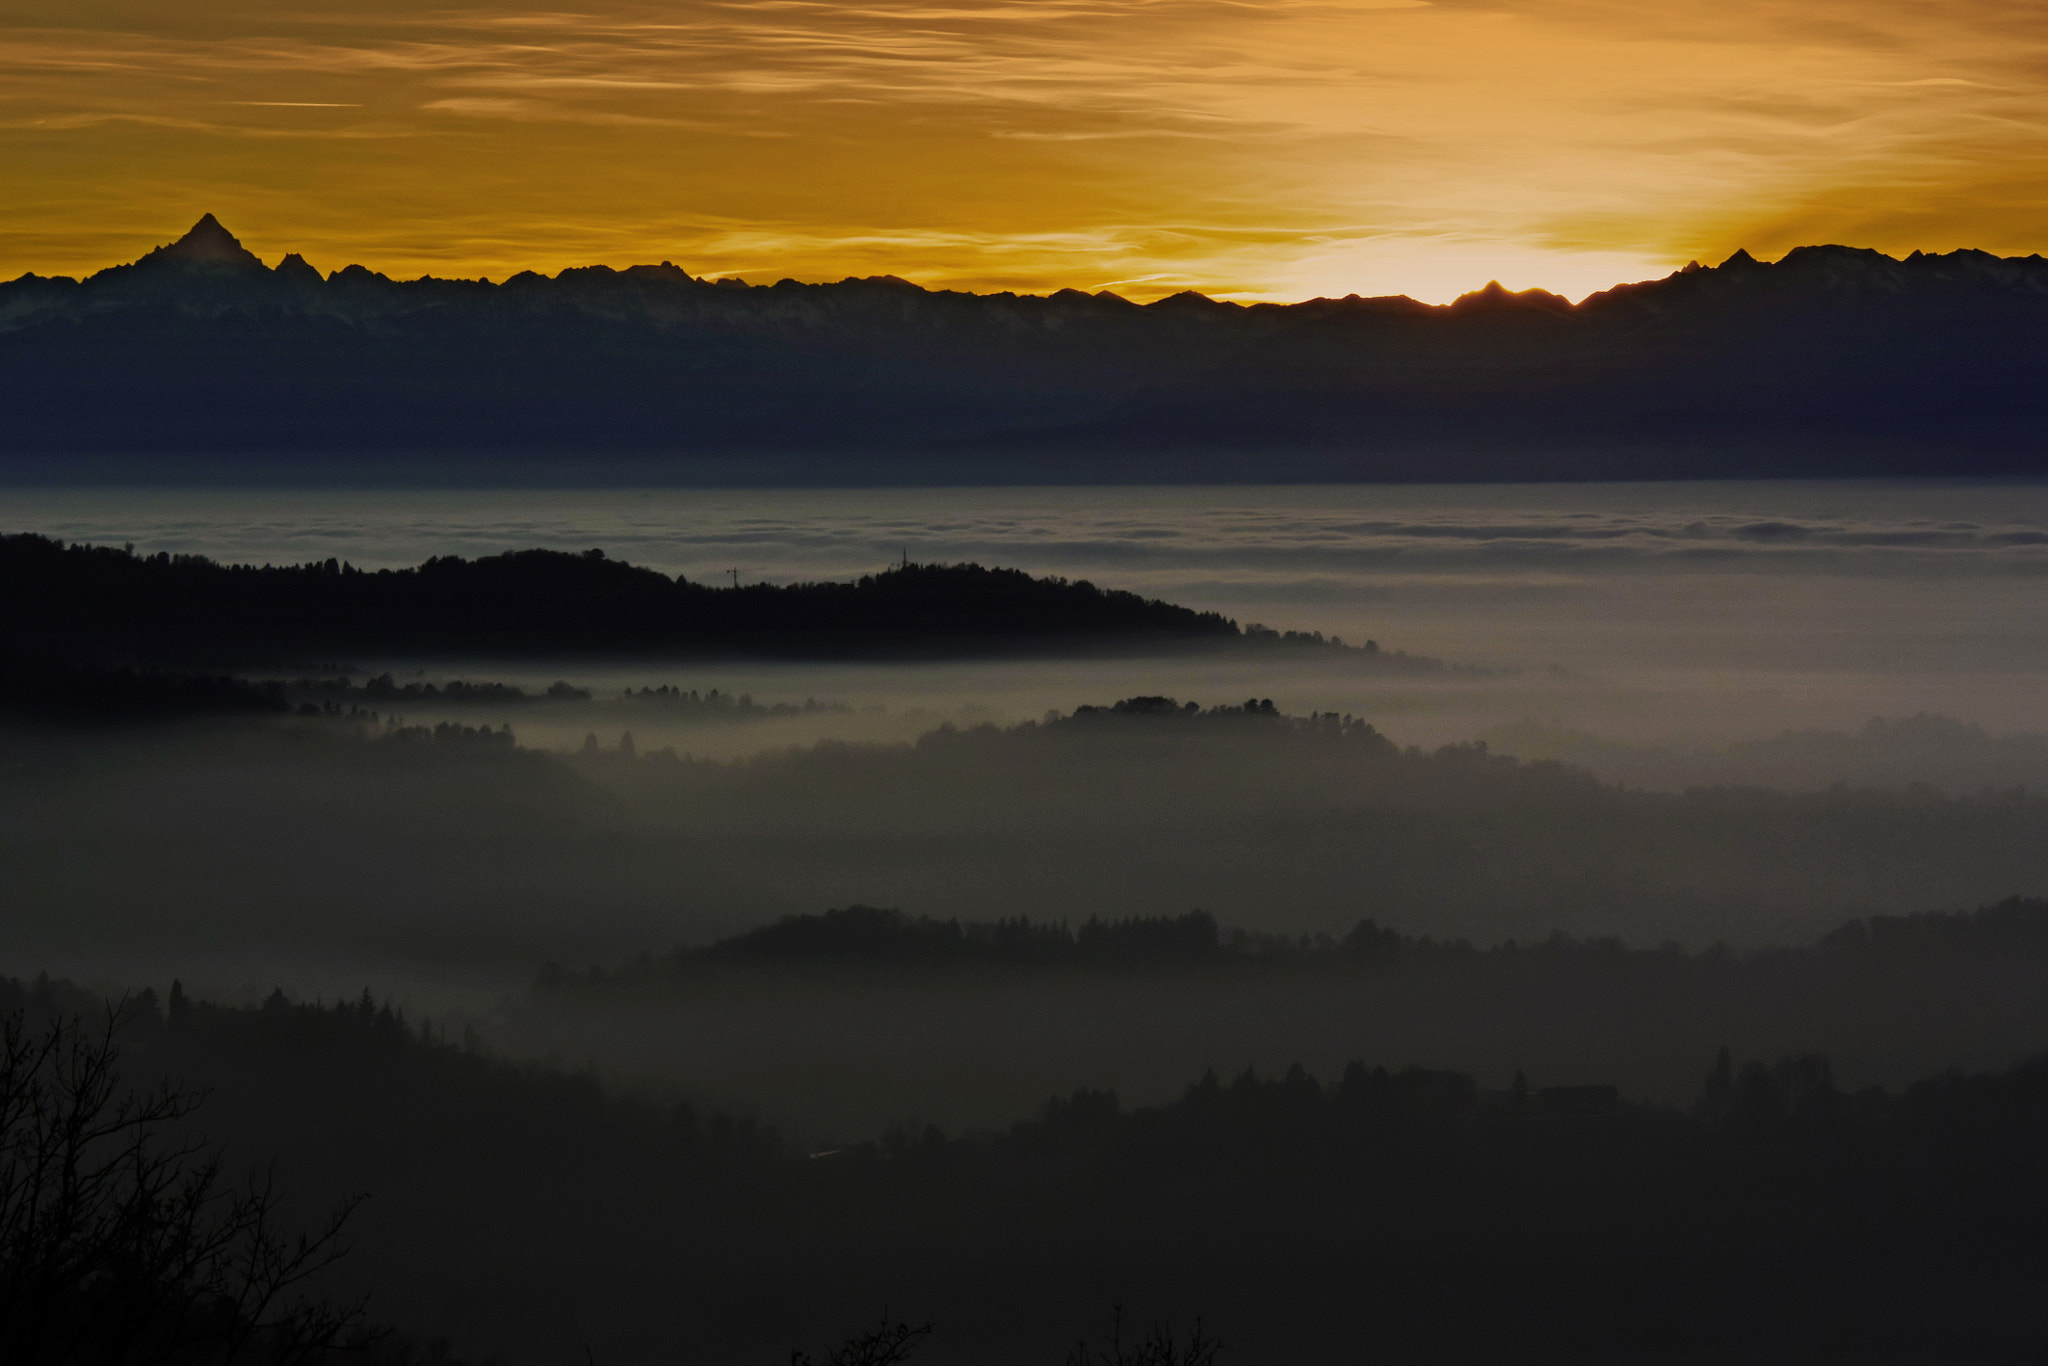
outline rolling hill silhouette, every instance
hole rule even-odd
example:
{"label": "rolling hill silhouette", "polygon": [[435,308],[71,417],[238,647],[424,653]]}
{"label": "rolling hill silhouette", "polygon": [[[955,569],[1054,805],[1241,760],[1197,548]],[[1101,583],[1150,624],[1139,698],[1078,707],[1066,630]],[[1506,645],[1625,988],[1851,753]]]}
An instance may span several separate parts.
{"label": "rolling hill silhouette", "polygon": [[15,605],[0,653],[22,649],[50,659],[156,664],[237,663],[305,652],[422,655],[837,658],[952,658],[1033,654],[1127,656],[1222,648],[1342,653],[1361,664],[1390,671],[1443,671],[1443,663],[1297,632],[1281,633],[1123,591],[974,564],[904,564],[855,580],[714,587],[608,558],[596,548],[579,554],[533,549],[471,559],[445,555],[408,569],[364,572],[334,560],[283,567],[220,564],[196,555],[145,554],[24,535],[0,536],[0,595]]}
{"label": "rolling hill silhouette", "polygon": [[80,457],[115,455],[169,471],[199,455],[237,469],[431,468],[453,459],[503,474],[526,456],[555,479],[623,468],[743,479],[781,471],[829,481],[1188,478],[1480,479],[2036,472],[2048,465],[2039,433],[2048,412],[2048,261],[1963,251],[1903,258],[1832,245],[1801,248],[1772,265],[1745,254],[1583,300],[1490,285],[1441,308],[1394,296],[1238,306],[1188,291],[1141,306],[1107,292],[1031,296],[931,291],[892,276],[760,286],[698,278],[671,264],[519,274],[505,281],[394,280],[356,265],[325,275],[295,254],[268,268],[210,214],[177,242],[83,280],[28,275],[0,287],[0,461],[19,470],[72,470]]}

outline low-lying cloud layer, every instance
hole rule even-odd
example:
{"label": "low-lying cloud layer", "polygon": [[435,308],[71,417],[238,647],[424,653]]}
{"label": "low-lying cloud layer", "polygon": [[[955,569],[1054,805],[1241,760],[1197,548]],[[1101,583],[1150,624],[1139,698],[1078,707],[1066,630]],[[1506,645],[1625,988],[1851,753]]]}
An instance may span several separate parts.
{"label": "low-lying cloud layer", "polygon": [[603,683],[711,685],[768,696],[927,705],[992,704],[1018,719],[1122,689],[1208,698],[1271,694],[1288,706],[1387,716],[1454,706],[1457,722],[1413,736],[1434,744],[1517,719],[1565,720],[1606,733],[1613,715],[1630,717],[1630,734],[1688,744],[1932,710],[2001,730],[2045,728],[2029,678],[2048,664],[2048,605],[2036,588],[2048,565],[2048,491],[2034,484],[1773,484],[1711,485],[1083,490],[474,492],[134,494],[14,490],[0,504],[6,524],[66,538],[262,563],[338,558],[369,568],[533,546],[588,549],[706,582],[849,578],[899,560],[983,562],[1095,581],[1281,628],[1309,630],[1518,673],[1387,695],[1341,673],[1244,681],[1203,666],[1080,674],[1069,664],[988,677],[882,679],[876,670],[701,675],[651,667]]}
{"label": "low-lying cloud layer", "polygon": [[596,543],[614,557],[707,581],[738,567],[747,578],[779,581],[859,575],[904,556],[921,561],[971,560],[1062,572],[1115,571],[1152,578],[1223,566],[1231,579],[1282,581],[1302,575],[1395,570],[1465,574],[1490,568],[1587,572],[1781,572],[1928,577],[2048,574],[2048,490],[2032,484],[1827,484],[1300,488],[1152,489],[704,491],[285,493],[216,492],[136,496],[118,492],[10,490],[3,505],[11,522],[62,537],[253,562],[343,556],[363,568],[408,566],[435,554],[487,554],[532,546],[577,550]]}

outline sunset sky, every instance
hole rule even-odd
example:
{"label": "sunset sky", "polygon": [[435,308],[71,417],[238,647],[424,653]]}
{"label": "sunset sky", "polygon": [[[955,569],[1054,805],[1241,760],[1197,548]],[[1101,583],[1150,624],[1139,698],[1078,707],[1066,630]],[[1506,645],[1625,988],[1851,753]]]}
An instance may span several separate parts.
{"label": "sunset sky", "polygon": [[1333,0],[951,0],[849,4],[788,0],[433,9],[403,0],[349,0],[304,8],[245,0],[4,0],[0,41],[0,274],[85,272],[141,254],[212,210],[266,261],[298,249],[324,270],[358,261],[396,275],[484,275],[669,259],[695,273],[816,280],[889,271],[937,288],[1110,288],[1141,299],[1188,286],[1239,299],[1399,293],[1440,301],[1492,279],[1576,295],[1745,247],[1766,257],[1803,243],[2027,253],[2048,246],[2048,5],[2036,0]]}

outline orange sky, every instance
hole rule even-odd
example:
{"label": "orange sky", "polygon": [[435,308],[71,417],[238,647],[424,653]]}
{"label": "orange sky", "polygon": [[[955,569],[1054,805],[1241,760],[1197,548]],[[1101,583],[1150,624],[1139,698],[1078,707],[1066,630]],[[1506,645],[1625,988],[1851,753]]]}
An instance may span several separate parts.
{"label": "orange sky", "polygon": [[2048,246],[2048,10],[2042,0],[1237,0],[882,0],[860,5],[788,0],[430,9],[404,0],[345,0],[324,6],[237,0],[6,0],[0,22],[0,275],[83,272],[138,255],[212,210],[266,260],[297,249],[327,270],[356,260],[394,274],[480,274],[670,259],[696,273],[819,279],[890,271],[936,288],[1102,288],[1142,298],[1189,286],[1244,299],[1403,292],[1439,301],[1492,279],[1576,295],[1745,247],[1767,257],[1804,242],[2025,253]]}

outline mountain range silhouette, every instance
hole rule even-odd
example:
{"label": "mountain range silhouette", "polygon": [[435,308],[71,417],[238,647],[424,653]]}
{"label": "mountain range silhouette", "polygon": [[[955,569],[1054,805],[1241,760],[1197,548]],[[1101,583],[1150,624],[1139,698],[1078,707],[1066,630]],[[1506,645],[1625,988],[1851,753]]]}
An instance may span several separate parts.
{"label": "mountain range silhouette", "polygon": [[168,473],[201,459],[236,470],[439,468],[451,461],[499,471],[775,474],[836,481],[1222,478],[1459,479],[2008,474],[2048,470],[2048,261],[1965,250],[1899,258],[1841,246],[1800,247],[1773,265],[1747,254],[1571,301],[1492,283],[1443,307],[1398,296],[1241,305],[1185,291],[1142,306],[1108,292],[1036,296],[927,290],[894,276],[758,285],[696,277],[672,264],[518,274],[504,281],[390,278],[355,264],[325,275],[295,253],[269,268],[209,213],[180,240],[82,280],[28,275],[0,286],[0,471],[65,473],[112,457]]}

